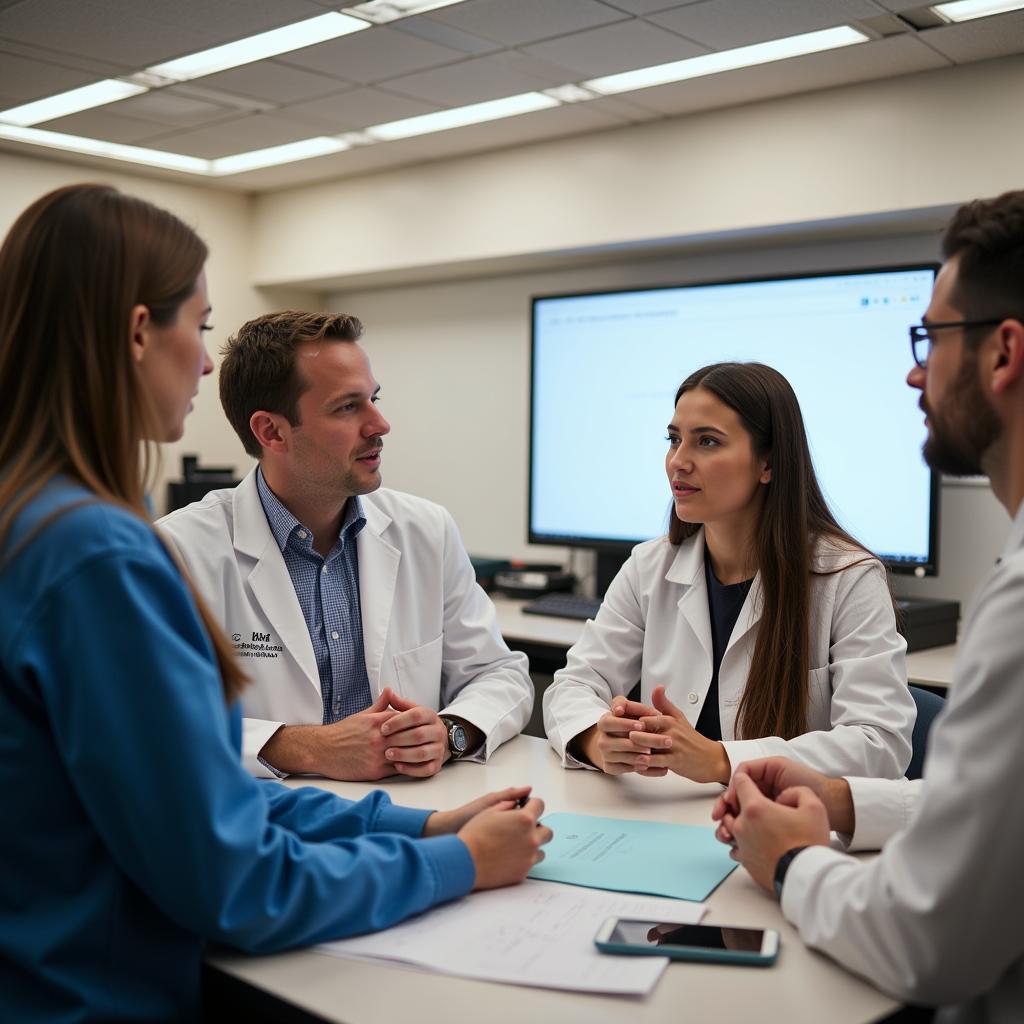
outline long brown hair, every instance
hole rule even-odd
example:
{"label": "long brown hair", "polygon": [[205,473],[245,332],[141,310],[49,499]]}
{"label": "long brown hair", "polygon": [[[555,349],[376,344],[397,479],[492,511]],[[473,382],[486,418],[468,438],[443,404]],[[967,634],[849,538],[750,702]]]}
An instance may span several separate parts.
{"label": "long brown hair", "polygon": [[[182,303],[193,294],[209,250],[196,233],[169,212],[105,186],[85,184],[59,188],[36,201],[17,218],[0,249],[0,477],[0,547],[5,542],[20,511],[59,473],[76,480],[100,500],[118,505],[148,523],[143,493],[155,460],[147,440],[157,437],[155,411],[135,372],[130,355],[129,323],[132,307],[146,305],[155,324],[173,324]],[[216,654],[226,700],[233,700],[246,680],[225,637],[194,590],[193,595]]]}
{"label": "long brown hair", "polygon": [[[737,716],[737,734],[745,738],[779,736],[788,739],[807,731],[808,674],[810,667],[809,644],[810,577],[815,571],[834,572],[874,557],[842,528],[828,507],[815,474],[799,404],[791,385],[781,373],[761,363],[723,363],[708,365],[690,375],[677,390],[675,402],[685,393],[701,387],[738,413],[756,458],[768,460],[771,470],[754,536],[754,556],[761,578],[761,614],[750,671]],[[839,547],[861,552],[863,556],[828,570],[814,570],[812,558],[815,543],[827,537]],[[672,507],[668,537],[676,545],[697,532],[701,525],[680,520]]]}

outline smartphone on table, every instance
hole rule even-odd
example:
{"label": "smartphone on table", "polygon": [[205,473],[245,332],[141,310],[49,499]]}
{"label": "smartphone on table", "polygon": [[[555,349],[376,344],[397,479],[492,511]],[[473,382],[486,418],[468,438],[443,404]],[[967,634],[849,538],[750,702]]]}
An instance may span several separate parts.
{"label": "smartphone on table", "polygon": [[659,956],[682,960],[768,966],[776,961],[780,943],[779,932],[772,930],[683,924],[624,918],[608,918],[595,936],[595,944],[602,953]]}

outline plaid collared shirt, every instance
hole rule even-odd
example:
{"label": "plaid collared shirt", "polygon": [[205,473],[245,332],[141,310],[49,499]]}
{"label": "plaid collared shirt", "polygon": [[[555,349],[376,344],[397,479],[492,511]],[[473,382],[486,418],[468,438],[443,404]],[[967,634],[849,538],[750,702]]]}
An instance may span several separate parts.
{"label": "plaid collared shirt", "polygon": [[323,724],[328,724],[363,710],[373,702],[365,662],[359,590],[359,574],[356,537],[366,523],[363,507],[357,495],[348,500],[339,536],[326,559],[313,549],[313,533],[300,523],[271,490],[260,469],[257,473],[257,488],[270,528],[281,551],[312,642],[319,674],[323,706]]}

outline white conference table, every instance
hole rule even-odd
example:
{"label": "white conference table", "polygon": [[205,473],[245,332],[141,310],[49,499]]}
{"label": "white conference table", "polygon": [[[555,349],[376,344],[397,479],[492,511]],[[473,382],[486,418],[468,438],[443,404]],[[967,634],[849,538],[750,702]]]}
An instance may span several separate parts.
{"label": "white conference table", "polygon": [[[506,598],[499,595],[491,595],[496,609],[499,627],[507,643],[537,645],[553,649],[568,649],[579,639],[584,625],[583,621],[544,615],[526,614],[521,611],[525,601]],[[947,690],[951,684],[957,645],[953,644],[913,652],[907,655],[908,682],[932,688]]]}
{"label": "white conference table", "polygon": [[[651,1022],[793,1024],[867,1024],[888,1015],[898,1004],[804,945],[783,918],[776,900],[758,887],[740,867],[709,897],[706,923],[775,928],[782,933],[781,951],[776,966],[765,968],[671,962],[653,992],[646,998],[600,996],[482,982],[388,965],[346,960],[306,950],[264,957],[220,953],[207,958],[209,967],[332,1023],[375,1024],[383,1021],[420,1024],[520,1024],[535,1022],[562,1024],[647,1024]],[[428,781],[386,780],[382,783],[396,803],[428,808],[451,808],[489,790],[529,782],[548,810],[706,825],[719,786],[694,784],[674,776],[661,779],[616,778],[593,772],[565,770],[545,740],[523,735],[498,750],[487,765],[455,764]],[[312,784],[354,799],[374,786],[314,779],[289,780],[292,785]]]}

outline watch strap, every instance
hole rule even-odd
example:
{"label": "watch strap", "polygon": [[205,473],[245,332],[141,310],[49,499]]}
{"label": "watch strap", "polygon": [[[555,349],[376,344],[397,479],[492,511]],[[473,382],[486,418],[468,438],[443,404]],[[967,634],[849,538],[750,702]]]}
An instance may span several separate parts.
{"label": "watch strap", "polygon": [[798,854],[809,847],[806,846],[797,846],[784,853],[779,859],[777,863],[774,875],[774,890],[777,898],[781,900],[785,878],[791,864]]}

